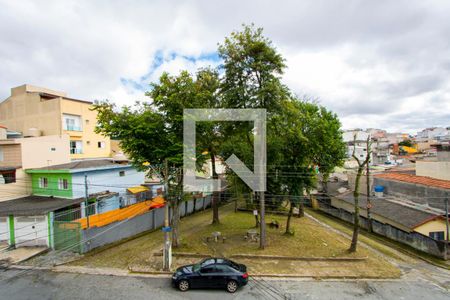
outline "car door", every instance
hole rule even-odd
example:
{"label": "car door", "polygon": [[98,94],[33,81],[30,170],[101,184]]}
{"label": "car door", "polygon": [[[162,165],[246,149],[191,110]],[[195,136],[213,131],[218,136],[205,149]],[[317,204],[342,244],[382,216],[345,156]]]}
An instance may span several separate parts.
{"label": "car door", "polygon": [[231,271],[229,267],[223,264],[217,264],[216,267],[216,273],[214,274],[215,280],[217,287],[221,287],[221,288],[225,287],[229,279]]}
{"label": "car door", "polygon": [[196,287],[209,288],[214,288],[218,286],[216,274],[216,269],[214,263],[213,265],[209,265],[200,269],[200,278],[196,281],[198,282],[198,286]]}

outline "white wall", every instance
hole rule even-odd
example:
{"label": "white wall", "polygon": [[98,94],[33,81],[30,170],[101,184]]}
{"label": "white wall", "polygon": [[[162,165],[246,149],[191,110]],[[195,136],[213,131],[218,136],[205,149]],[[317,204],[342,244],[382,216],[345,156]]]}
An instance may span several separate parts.
{"label": "white wall", "polygon": [[[131,166],[123,167],[97,171],[87,171],[88,193],[92,194],[105,191],[116,192],[123,195],[128,187],[137,186],[144,183],[145,179],[145,172],[139,172]],[[84,183],[85,179],[84,177],[85,173],[81,172],[79,173],[73,173],[72,178],[73,198],[78,198],[85,197],[85,187]],[[121,171],[125,172],[125,176],[119,176]]]}

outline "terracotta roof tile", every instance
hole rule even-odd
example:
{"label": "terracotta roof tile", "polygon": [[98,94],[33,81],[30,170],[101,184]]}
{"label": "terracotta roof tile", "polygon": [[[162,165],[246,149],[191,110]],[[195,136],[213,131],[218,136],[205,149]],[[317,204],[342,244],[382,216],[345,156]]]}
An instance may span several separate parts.
{"label": "terracotta roof tile", "polygon": [[418,184],[428,186],[439,188],[448,189],[450,189],[450,180],[444,180],[432,178],[430,177],[413,175],[409,174],[399,173],[385,173],[381,174],[378,174],[374,176],[377,178],[387,179],[405,182],[414,184]]}

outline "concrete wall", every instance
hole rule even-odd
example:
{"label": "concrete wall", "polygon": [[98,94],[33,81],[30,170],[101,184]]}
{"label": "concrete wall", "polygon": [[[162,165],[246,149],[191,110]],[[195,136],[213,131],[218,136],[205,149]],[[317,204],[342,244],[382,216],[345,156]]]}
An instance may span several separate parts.
{"label": "concrete wall", "polygon": [[380,185],[385,187],[385,193],[395,196],[403,197],[408,196],[407,199],[416,203],[444,210],[445,209],[444,198],[445,200],[447,190],[422,185],[403,182],[374,177],[374,185]]}
{"label": "concrete wall", "polygon": [[449,180],[450,180],[450,158],[449,161],[417,161],[416,164],[416,175],[421,176],[426,176],[438,179]]}
{"label": "concrete wall", "polygon": [[445,161],[450,162],[450,151],[438,151],[437,153],[437,157],[438,161]]}
{"label": "concrete wall", "polygon": [[[374,220],[372,222],[372,227],[374,232],[381,235],[410,246],[416,249],[444,259],[445,249],[445,243],[441,241],[437,241],[416,232],[409,233],[398,229],[388,224],[384,224]],[[353,224],[353,214],[342,209],[335,208],[328,204],[321,201],[319,208],[326,213],[345,221]],[[360,227],[367,229],[368,227],[368,223],[366,218],[360,216]]]}
{"label": "concrete wall", "polygon": [[[362,195],[367,195],[367,188],[366,184],[367,180],[366,181],[367,177],[365,174],[363,174],[360,179],[359,192]],[[356,177],[356,172],[348,172],[348,181],[349,187],[351,191],[354,191],[355,187]],[[370,190],[371,191],[373,192],[373,176],[370,174],[369,180]]]}
{"label": "concrete wall", "polygon": [[[146,213],[124,221],[115,222],[102,227],[95,227],[83,230],[82,231],[82,235],[83,247],[82,252],[84,253],[105,245],[128,238],[143,232],[160,228],[164,225],[164,208],[158,208]],[[200,211],[210,206],[211,202],[210,197],[196,199],[196,211]],[[186,215],[183,206],[187,205],[191,210],[194,206],[194,200],[190,200],[180,205],[180,216],[182,217]]]}

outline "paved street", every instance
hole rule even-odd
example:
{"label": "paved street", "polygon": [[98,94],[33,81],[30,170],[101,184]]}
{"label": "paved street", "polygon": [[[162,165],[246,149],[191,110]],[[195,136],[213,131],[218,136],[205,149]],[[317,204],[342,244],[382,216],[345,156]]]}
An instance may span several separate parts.
{"label": "paved street", "polygon": [[306,280],[275,281],[261,280],[253,281],[233,295],[221,290],[194,290],[182,293],[171,287],[169,279],[138,277],[129,277],[59,273],[44,271],[29,271],[9,270],[0,273],[0,299],[94,299],[152,299],[291,299],[434,299],[450,299],[450,294],[443,289],[427,281],[421,280],[375,281],[316,281]]}

